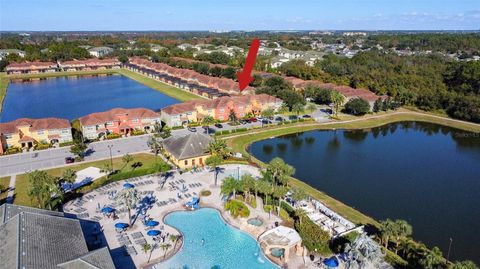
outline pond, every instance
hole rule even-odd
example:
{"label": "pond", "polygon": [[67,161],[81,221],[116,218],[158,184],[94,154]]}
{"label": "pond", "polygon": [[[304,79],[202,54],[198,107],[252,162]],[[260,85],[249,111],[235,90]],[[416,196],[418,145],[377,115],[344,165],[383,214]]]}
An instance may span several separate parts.
{"label": "pond", "polygon": [[480,220],[480,135],[432,124],[413,122],[401,122],[367,130],[353,131],[313,131],[280,137],[256,142],[250,146],[250,152],[262,161],[267,162],[278,156],[296,168],[295,177],[376,219],[405,219],[413,226],[414,238],[423,242],[430,246],[439,246],[446,256],[450,239],[453,239],[450,259],[471,259],[480,265],[480,234],[477,230]]}
{"label": "pond", "polygon": [[175,99],[128,78],[120,75],[113,75],[109,76],[87,77],[62,77],[44,80],[27,82],[14,82],[9,84],[3,106],[3,110],[0,115],[0,122],[6,122],[24,117],[35,118],[54,117],[65,118],[70,120],[95,112],[99,112],[111,109],[116,107],[131,108],[142,107],[156,110],[172,104],[179,103],[179,101]]}
{"label": "pond", "polygon": [[169,214],[165,219],[165,223],[174,227],[181,231],[184,237],[184,244],[179,252],[171,258],[166,261],[155,266],[155,268],[172,268],[197,269],[210,268],[229,269],[243,268],[249,268],[253,269],[260,268],[270,269],[279,268],[267,259],[263,253],[257,241],[248,234],[233,227],[225,223],[217,210],[210,208],[205,208],[191,212],[182,211]]}

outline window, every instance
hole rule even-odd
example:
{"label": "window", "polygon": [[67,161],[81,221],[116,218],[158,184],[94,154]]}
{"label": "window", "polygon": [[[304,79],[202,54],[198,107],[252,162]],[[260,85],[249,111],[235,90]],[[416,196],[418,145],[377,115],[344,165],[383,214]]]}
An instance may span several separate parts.
{"label": "window", "polygon": [[187,115],[192,115],[192,112],[187,112]]}
{"label": "window", "polygon": [[109,121],[111,122],[106,122],[106,126],[113,126],[113,122]]}
{"label": "window", "polygon": [[132,123],[138,123],[139,120],[136,118],[137,119],[132,119]]}
{"label": "window", "polygon": [[195,166],[195,159],[193,159],[192,162],[192,166]]}
{"label": "window", "polygon": [[63,129],[62,132],[63,134],[67,134],[70,133],[70,130],[66,129]]}
{"label": "window", "polygon": [[185,160],[184,163],[186,165],[188,165],[188,160]]}
{"label": "window", "polygon": [[5,134],[6,139],[12,139],[13,136],[11,134],[7,134],[6,136]]}
{"label": "window", "polygon": [[44,133],[44,131],[39,131],[38,130],[37,135],[43,135]]}
{"label": "window", "polygon": [[223,107],[221,110],[220,108],[220,113],[224,113],[225,111],[225,109]]}

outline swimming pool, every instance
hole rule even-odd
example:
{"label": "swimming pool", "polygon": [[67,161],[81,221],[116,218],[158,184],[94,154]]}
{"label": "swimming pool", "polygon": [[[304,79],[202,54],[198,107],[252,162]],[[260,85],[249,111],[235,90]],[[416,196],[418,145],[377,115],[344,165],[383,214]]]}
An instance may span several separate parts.
{"label": "swimming pool", "polygon": [[[191,212],[182,211],[169,214],[165,219],[165,223],[174,227],[181,231],[184,237],[184,244],[182,250],[167,261],[157,264],[154,268],[172,268],[193,269],[218,268],[222,269],[235,268],[267,268],[279,268],[266,258],[256,240],[244,232],[232,227],[224,222],[217,210],[210,208],[205,208]],[[205,240],[203,246],[201,239]]]}

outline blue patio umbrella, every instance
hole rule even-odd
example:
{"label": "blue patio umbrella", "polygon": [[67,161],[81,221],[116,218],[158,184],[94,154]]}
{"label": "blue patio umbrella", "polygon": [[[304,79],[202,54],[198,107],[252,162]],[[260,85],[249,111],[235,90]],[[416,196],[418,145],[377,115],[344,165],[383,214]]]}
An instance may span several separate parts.
{"label": "blue patio umbrella", "polygon": [[158,225],[159,223],[158,221],[150,220],[146,222],[145,225],[149,227],[153,227]]}
{"label": "blue patio umbrella", "polygon": [[113,208],[109,207],[104,207],[101,211],[104,213],[111,213],[115,210]]}
{"label": "blue patio umbrella", "polygon": [[115,228],[124,229],[128,227],[129,225],[126,223],[117,223],[113,226],[115,226]]}
{"label": "blue patio umbrella", "polygon": [[133,184],[126,182],[128,183],[124,183],[123,186],[123,188],[126,189],[134,188],[135,186]]}
{"label": "blue patio umbrella", "polygon": [[161,232],[158,230],[151,230],[147,232],[147,235],[152,236],[158,236]]}
{"label": "blue patio umbrella", "polygon": [[325,259],[323,262],[327,267],[332,268],[338,267],[339,263],[336,257],[330,257],[332,258]]}

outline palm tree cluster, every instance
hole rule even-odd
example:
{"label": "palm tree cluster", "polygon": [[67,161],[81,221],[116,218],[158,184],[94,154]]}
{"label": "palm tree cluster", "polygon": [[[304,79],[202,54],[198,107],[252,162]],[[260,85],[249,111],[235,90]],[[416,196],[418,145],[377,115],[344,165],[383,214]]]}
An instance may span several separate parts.
{"label": "palm tree cluster", "polygon": [[[453,268],[458,269],[479,269],[472,261],[465,261],[450,263],[444,258],[442,252],[438,247],[434,247],[430,250],[425,244],[416,242],[411,238],[412,232],[412,227],[404,220],[392,220],[388,219],[381,222],[380,231],[380,239],[386,249],[390,249],[392,250],[408,263],[408,268],[439,269]],[[393,245],[389,244],[393,241]]]}
{"label": "palm tree cluster", "polygon": [[27,177],[29,181],[28,195],[38,208],[46,208],[51,209],[55,208],[60,205],[64,197],[63,191],[61,187],[64,182],[72,183],[75,182],[76,176],[76,172],[71,169],[67,169],[63,171],[61,178],[52,176],[46,172],[37,170],[27,173]]}

